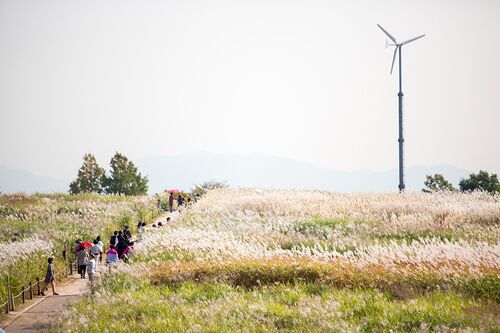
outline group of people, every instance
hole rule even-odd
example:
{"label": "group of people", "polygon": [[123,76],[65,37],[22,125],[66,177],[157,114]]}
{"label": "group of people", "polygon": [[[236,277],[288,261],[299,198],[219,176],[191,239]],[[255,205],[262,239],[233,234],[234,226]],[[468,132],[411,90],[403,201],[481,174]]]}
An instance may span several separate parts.
{"label": "group of people", "polygon": [[[168,198],[168,211],[173,212],[174,208],[174,204],[176,200],[177,202],[177,208],[180,209],[185,206],[187,206],[191,205],[191,197],[188,196],[186,200],[183,195],[180,192],[177,196],[177,199],[171,191]],[[159,196],[157,200],[158,202],[158,210],[161,211],[163,210],[162,206],[162,202],[160,197]]]}
{"label": "group of people", "polygon": [[[139,242],[143,239],[143,235],[145,234],[147,226],[145,222],[139,221],[137,227],[137,241]],[[163,223],[161,221],[157,223],[159,224],[152,224],[151,228],[159,228],[163,227]],[[169,217],[168,216],[166,220],[167,224],[170,223],[171,218]]]}
{"label": "group of people", "polygon": [[[112,267],[120,261],[128,262],[132,252],[134,244],[129,226],[125,226],[122,230],[116,230],[110,238],[109,249],[104,252],[104,244],[99,235],[91,242],[84,242],[80,239],[76,240],[73,252],[77,260],[78,268],[78,272],[81,278],[86,278],[86,274],[92,284],[95,280],[97,266],[103,259],[103,252],[106,256],[106,263],[111,272]],[[53,264],[53,258],[49,258],[45,280],[45,285],[41,294],[45,296],[44,292],[50,285],[54,295],[60,295],[56,292],[55,281],[55,268]],[[137,226],[138,241],[140,241],[146,231],[146,223],[140,220]],[[152,224],[152,228],[158,228],[164,226],[161,221],[156,224]],[[171,219],[167,216],[167,224]]]}
{"label": "group of people", "polygon": [[[132,248],[133,250],[134,243],[132,240],[131,232],[129,226],[125,226],[122,230],[114,231],[114,232],[110,239],[110,249],[106,252],[107,256],[107,260],[108,265],[112,265],[119,259],[127,262],[131,253]],[[108,257],[111,253],[112,261],[109,260]]]}
{"label": "group of people", "polygon": [[[89,247],[89,242],[84,242],[80,239],[75,241],[75,246],[73,252],[77,258],[78,268],[78,272],[81,278],[85,278],[87,272],[89,279],[92,284],[94,280],[96,272],[97,264],[102,260],[103,246],[104,246],[100,236],[97,236],[94,240]],[[86,248],[90,248],[89,252]]]}

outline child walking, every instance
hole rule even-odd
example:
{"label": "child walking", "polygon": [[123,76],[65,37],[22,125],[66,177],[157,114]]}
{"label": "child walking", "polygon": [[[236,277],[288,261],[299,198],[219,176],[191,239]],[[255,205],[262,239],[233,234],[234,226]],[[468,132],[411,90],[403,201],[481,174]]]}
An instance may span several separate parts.
{"label": "child walking", "polygon": [[95,254],[91,256],[91,258],[88,262],[86,267],[90,283],[93,284],[95,277],[96,271],[97,259],[99,255],[100,254],[96,253]]}

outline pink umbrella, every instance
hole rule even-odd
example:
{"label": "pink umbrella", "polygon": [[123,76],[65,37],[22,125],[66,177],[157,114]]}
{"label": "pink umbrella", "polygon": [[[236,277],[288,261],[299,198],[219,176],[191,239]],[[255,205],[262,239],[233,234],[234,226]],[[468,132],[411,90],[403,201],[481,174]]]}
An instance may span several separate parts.
{"label": "pink umbrella", "polygon": [[178,189],[172,189],[167,192],[171,193],[178,193],[181,191]]}

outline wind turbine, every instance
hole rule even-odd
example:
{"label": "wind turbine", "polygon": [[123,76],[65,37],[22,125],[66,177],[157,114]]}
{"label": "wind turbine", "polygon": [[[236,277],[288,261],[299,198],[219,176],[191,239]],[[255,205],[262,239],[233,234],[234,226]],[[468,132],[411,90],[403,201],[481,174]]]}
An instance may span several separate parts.
{"label": "wind turbine", "polygon": [[392,75],[392,73],[398,51],[399,49],[399,89],[398,98],[399,120],[399,136],[398,140],[399,144],[399,185],[398,187],[400,192],[403,192],[405,188],[404,179],[404,162],[403,145],[404,141],[403,134],[403,102],[402,81],[402,46],[412,42],[425,36],[425,34],[402,42],[398,43],[395,37],[394,37],[380,25],[378,23],[377,25],[389,38],[393,43],[389,43],[386,38],[386,48],[390,46],[395,46],[393,57],[390,74]]}

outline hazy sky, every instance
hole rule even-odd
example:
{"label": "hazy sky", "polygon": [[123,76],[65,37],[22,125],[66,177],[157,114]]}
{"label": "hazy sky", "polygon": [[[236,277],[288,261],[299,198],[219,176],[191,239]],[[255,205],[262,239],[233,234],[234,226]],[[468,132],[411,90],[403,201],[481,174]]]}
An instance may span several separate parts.
{"label": "hazy sky", "polygon": [[473,170],[484,169],[500,173],[500,0],[342,1],[255,1],[210,1],[82,0],[78,1],[0,0],[0,165],[27,169],[37,174],[73,178],[85,152],[93,152],[106,167],[114,151],[121,151],[134,160],[149,155],[171,155],[185,152],[260,153],[288,157],[327,167],[346,170],[383,170],[397,167],[397,75],[389,76],[392,49],[384,49],[385,37],[375,24],[380,23],[401,41],[424,33],[426,37],[403,48],[406,161],[408,166],[448,164]]}

